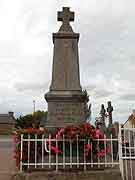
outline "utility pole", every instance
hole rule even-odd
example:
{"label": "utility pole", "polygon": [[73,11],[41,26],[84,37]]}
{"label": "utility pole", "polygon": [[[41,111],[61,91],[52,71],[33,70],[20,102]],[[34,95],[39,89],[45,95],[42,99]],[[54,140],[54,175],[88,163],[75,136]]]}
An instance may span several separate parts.
{"label": "utility pole", "polygon": [[32,122],[32,127],[35,128],[36,127],[35,116],[34,118],[35,110],[35,100],[33,100],[33,109]]}
{"label": "utility pole", "polygon": [[35,100],[33,100],[33,115],[35,112]]}

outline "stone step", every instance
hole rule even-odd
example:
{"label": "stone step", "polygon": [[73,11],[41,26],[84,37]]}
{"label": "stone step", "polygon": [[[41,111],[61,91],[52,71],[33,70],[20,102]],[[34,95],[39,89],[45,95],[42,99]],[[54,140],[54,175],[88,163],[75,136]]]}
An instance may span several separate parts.
{"label": "stone step", "polygon": [[[48,172],[43,171],[41,172],[21,173],[17,173],[13,175],[11,180],[71,180],[104,180],[122,180],[121,175],[119,169],[110,169],[109,170],[105,170],[99,171],[100,170],[90,171],[83,172],[85,171],[73,172],[58,172],[54,171]],[[9,180],[11,179],[3,179],[5,180]]]}

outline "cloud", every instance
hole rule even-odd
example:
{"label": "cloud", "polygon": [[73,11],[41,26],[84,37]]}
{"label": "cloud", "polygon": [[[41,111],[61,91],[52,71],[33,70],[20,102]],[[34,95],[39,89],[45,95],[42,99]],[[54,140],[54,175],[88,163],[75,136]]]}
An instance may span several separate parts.
{"label": "cloud", "polygon": [[105,89],[99,89],[94,91],[94,96],[96,99],[100,98],[104,98],[109,96],[113,94],[113,92],[109,91],[108,91]]}
{"label": "cloud", "polygon": [[22,92],[27,91],[33,91],[31,92],[37,91],[42,92],[40,91],[45,91],[45,88],[48,87],[49,87],[49,82],[45,83],[46,82],[28,82],[30,83],[26,82],[19,82],[15,84],[14,87],[15,87],[17,91],[24,91]]}
{"label": "cloud", "polygon": [[135,102],[135,94],[132,94],[128,93],[126,94],[125,94],[119,97],[120,100],[127,101],[131,101]]}
{"label": "cloud", "polygon": [[33,99],[36,99],[38,109],[44,109],[47,105],[44,100],[43,95],[49,88],[51,81],[51,77],[53,54],[53,50],[52,33],[58,31],[60,24],[57,20],[57,10],[61,11],[63,6],[70,6],[72,11],[75,11],[75,21],[72,25],[75,32],[80,32],[79,51],[81,84],[83,88],[88,90],[90,97],[90,101],[92,105],[93,116],[95,117],[99,111],[102,103],[106,104],[107,100],[111,100],[115,108],[114,114],[114,118],[120,121],[125,121],[135,105],[134,99],[135,79],[133,75],[135,71],[135,56],[134,52],[135,32],[135,25],[134,21],[135,11],[135,2],[126,0],[112,1],[114,0],[103,0],[100,2],[97,0],[85,0],[86,2],[82,4],[82,0],[67,1],[67,0],[62,1],[22,0],[13,0],[12,2],[9,0],[2,0],[0,8],[0,22],[1,26],[0,31],[0,86],[0,105],[1,111],[9,111],[10,108],[17,113],[24,113],[32,112],[33,109],[32,104]]}

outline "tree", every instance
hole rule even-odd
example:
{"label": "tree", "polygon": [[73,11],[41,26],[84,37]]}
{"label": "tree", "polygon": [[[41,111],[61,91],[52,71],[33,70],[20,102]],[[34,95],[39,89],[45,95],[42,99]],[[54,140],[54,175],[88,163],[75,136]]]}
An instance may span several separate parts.
{"label": "tree", "polygon": [[17,118],[15,127],[18,128],[25,128],[32,127],[32,122],[33,118],[32,120],[32,114],[29,114],[22,117],[21,115],[19,118]]}
{"label": "tree", "polygon": [[39,110],[33,113],[34,114],[29,114],[22,117],[21,115],[19,118],[17,118],[15,127],[18,128],[29,128],[31,127],[38,128],[42,119],[43,118],[47,118],[47,111],[41,111]]}
{"label": "tree", "polygon": [[34,127],[38,128],[42,119],[43,118],[47,118],[47,111],[41,111],[39,110],[33,113],[33,123]]}

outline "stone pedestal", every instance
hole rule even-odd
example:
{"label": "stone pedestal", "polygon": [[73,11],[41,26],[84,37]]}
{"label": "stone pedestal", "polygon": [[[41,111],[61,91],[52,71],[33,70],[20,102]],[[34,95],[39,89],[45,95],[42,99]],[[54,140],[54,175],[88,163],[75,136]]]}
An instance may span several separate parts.
{"label": "stone pedestal", "polygon": [[59,95],[57,91],[56,94],[49,92],[45,97],[48,103],[48,115],[47,126],[59,127],[63,127],[67,125],[77,125],[82,123],[85,122],[86,112],[87,105],[86,102],[86,96],[82,93],[80,92],[76,93],[74,91],[74,94],[70,92],[63,92],[63,94],[62,95],[60,91],[59,93],[60,93]]}

